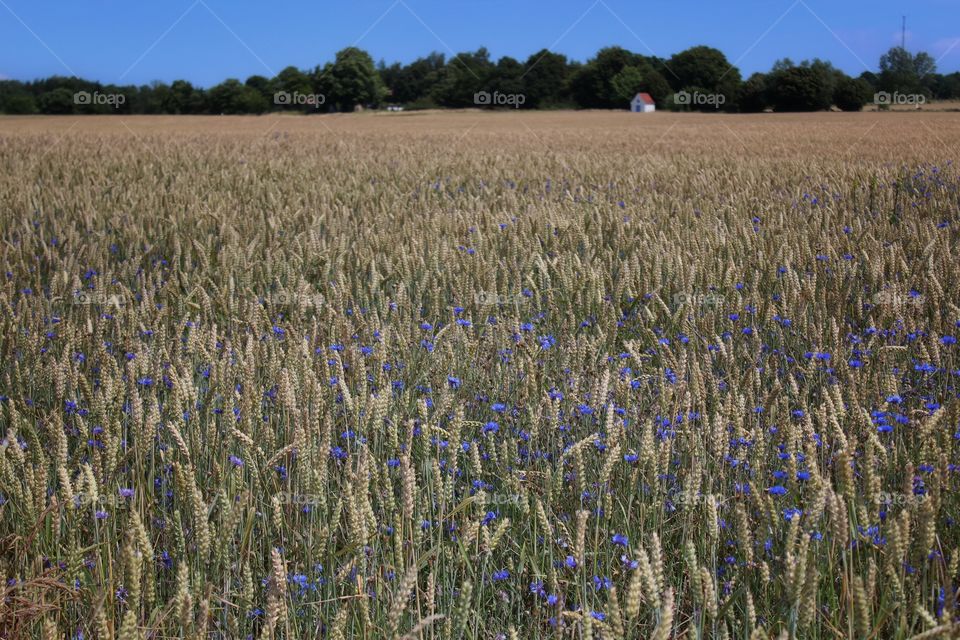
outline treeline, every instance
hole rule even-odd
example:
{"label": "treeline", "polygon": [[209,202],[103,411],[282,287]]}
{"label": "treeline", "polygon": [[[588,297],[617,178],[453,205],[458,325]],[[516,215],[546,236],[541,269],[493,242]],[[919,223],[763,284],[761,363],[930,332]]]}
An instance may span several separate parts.
{"label": "treeline", "polygon": [[242,81],[232,78],[205,90],[183,80],[145,85],[106,85],[73,77],[56,76],[32,82],[0,81],[0,112],[11,114],[74,114],[97,113],[158,114],[256,114],[272,111],[326,112],[402,106],[407,109],[511,106],[526,109],[577,108],[625,109],[636,92],[649,92],[660,109],[755,112],[771,109],[776,111],[857,110],[874,101],[880,106],[960,98],[960,72],[938,75],[933,57],[923,52],[914,54],[896,46],[881,57],[878,72],[866,72],[854,79],[819,58],[797,64],[788,59],[778,61],[768,73],[755,73],[745,80],[720,50],[699,45],[664,59],[634,53],[620,47],[604,48],[584,64],[543,49],[522,62],[507,56],[493,62],[486,48],[450,57],[436,52],[407,64],[375,64],[368,53],[353,46],[338,52],[334,61],[305,71],[290,65],[272,78],[257,74]]}

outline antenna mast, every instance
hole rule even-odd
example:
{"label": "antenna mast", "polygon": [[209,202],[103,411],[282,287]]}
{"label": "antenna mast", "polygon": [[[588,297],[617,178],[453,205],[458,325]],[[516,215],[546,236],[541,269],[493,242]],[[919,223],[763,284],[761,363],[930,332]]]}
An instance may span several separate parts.
{"label": "antenna mast", "polygon": [[901,48],[905,50],[905,42],[906,20],[906,16],[902,16],[902,31],[901,44]]}

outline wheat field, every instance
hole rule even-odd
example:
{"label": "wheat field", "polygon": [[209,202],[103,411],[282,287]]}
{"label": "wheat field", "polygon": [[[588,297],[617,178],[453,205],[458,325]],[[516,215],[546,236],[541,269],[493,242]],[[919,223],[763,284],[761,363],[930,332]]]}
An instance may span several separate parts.
{"label": "wheat field", "polygon": [[960,117],[946,112],[736,116],[715,114],[492,113],[466,112],[326,116],[0,118],[0,323],[0,638],[657,638],[947,638],[959,636],[960,312],[958,242]]}

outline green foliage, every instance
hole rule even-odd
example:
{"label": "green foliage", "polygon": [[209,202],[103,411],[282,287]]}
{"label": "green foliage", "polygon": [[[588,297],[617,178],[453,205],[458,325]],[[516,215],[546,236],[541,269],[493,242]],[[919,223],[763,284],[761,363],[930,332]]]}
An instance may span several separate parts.
{"label": "green foliage", "polygon": [[[679,110],[724,111],[758,112],[774,105],[778,111],[828,109],[832,103],[845,110],[857,110],[862,89],[868,84],[871,90],[915,94],[943,100],[960,99],[960,73],[937,75],[935,60],[926,52],[911,53],[896,46],[881,57],[878,72],[865,71],[856,84],[828,62],[818,59],[797,64],[787,58],[777,61],[768,74],[754,74],[747,82],[719,49],[696,45],[664,60],[635,53],[617,45],[601,49],[585,63],[568,60],[566,56],[543,48],[522,61],[507,56],[494,61],[485,47],[451,57],[435,52],[408,63],[376,64],[364,50],[351,46],[338,52],[334,60],[306,71],[289,65],[272,78],[253,74],[238,88],[236,81],[224,81],[206,91],[183,80],[139,86],[108,87],[78,78],[52,77],[34,82],[3,81],[0,87],[0,113],[169,113],[173,114],[350,111],[357,105],[377,107],[396,103],[411,108],[474,108],[477,92],[523,95],[522,109],[569,107],[600,109],[625,109],[636,92],[648,92],[660,106]],[[120,105],[74,104],[60,88],[70,92],[112,91],[126,96]],[[698,91],[701,100],[686,104],[674,103],[674,93]]]}
{"label": "green foliage", "polygon": [[[730,110],[735,109],[741,78],[739,70],[729,62],[723,53],[716,49],[704,46],[696,46],[671,56],[666,65],[668,71],[665,76],[675,91],[692,88],[697,88],[706,94],[723,95],[723,108]],[[702,104],[698,106],[703,110],[715,110],[714,105]]]}
{"label": "green foliage", "polygon": [[472,53],[468,52],[460,53],[451,58],[446,65],[437,72],[437,81],[430,91],[430,95],[439,106],[458,108],[471,107],[475,105],[474,95],[483,89],[491,75],[493,66],[489,57],[489,53],[484,47]]}
{"label": "green foliage", "polygon": [[74,112],[74,92],[65,87],[59,87],[40,96],[40,111],[45,114],[57,115],[70,114]]}
{"label": "green foliage", "polygon": [[269,105],[264,97],[255,89],[245,85],[236,79],[228,79],[228,80],[210,89],[208,97],[210,108],[213,113],[226,114],[261,113],[269,109]]}
{"label": "green foliage", "polygon": [[332,66],[323,73],[329,77],[330,95],[326,96],[327,102],[335,105],[341,111],[352,111],[355,106],[379,105],[387,93],[386,88],[376,70],[372,59],[368,53],[355,47],[348,47],[338,52]]}
{"label": "green foliage", "polygon": [[821,70],[810,66],[793,66],[773,72],[770,77],[771,88],[769,94],[770,101],[775,111],[815,111],[828,109],[831,105],[832,95],[832,79]]}
{"label": "green foliage", "polygon": [[747,113],[756,113],[761,112],[770,106],[768,95],[768,78],[765,74],[757,72],[751,75],[743,84],[740,89],[738,97],[738,104],[740,111]]}
{"label": "green foliage", "polygon": [[879,64],[880,70],[878,81],[879,89],[892,93],[932,95],[932,88],[936,82],[935,74],[936,70],[936,64],[933,58],[925,52],[919,52],[915,55],[900,47],[894,47],[881,56]]}
{"label": "green foliage", "polygon": [[34,97],[20,86],[20,83],[9,81],[0,81],[0,113],[15,114],[31,114],[37,112],[37,106]]}
{"label": "green foliage", "polygon": [[838,82],[834,88],[833,97],[833,104],[844,111],[860,111],[863,107],[870,99],[873,91],[871,86],[863,79],[845,77]]}
{"label": "green foliage", "polygon": [[532,55],[528,58],[524,66],[523,83],[523,92],[527,99],[525,107],[534,108],[555,105],[564,101],[571,70],[566,56],[543,49]]}

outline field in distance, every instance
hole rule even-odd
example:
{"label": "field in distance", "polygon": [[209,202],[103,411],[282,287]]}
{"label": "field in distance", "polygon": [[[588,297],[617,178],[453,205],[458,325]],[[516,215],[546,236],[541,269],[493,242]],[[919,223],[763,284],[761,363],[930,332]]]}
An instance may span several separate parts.
{"label": "field in distance", "polygon": [[957,638],[960,547],[959,259],[960,113],[914,112],[731,115],[480,111],[248,117],[0,117],[0,638],[46,637],[381,638]]}

